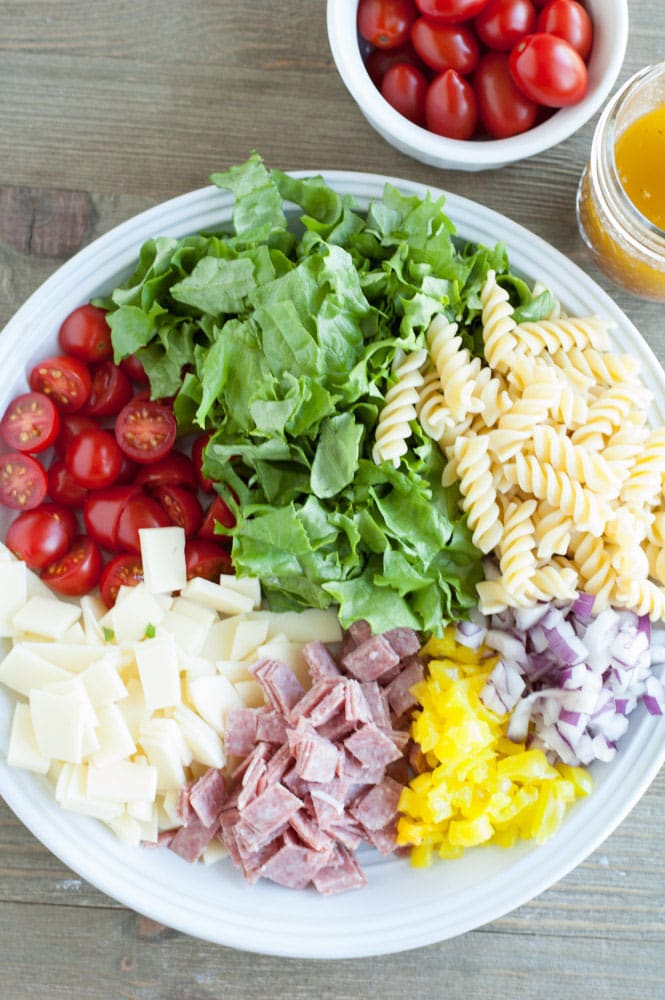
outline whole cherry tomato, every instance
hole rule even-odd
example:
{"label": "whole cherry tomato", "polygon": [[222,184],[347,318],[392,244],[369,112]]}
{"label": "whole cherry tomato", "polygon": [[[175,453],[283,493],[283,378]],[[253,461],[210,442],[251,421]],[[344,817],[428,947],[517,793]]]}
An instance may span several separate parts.
{"label": "whole cherry tomato", "polygon": [[140,466],[135,477],[135,483],[142,486],[148,490],[163,486],[174,486],[183,487],[193,492],[197,492],[198,484],[194,461],[181,451],[173,450],[158,461]]}
{"label": "whole cherry tomato", "polygon": [[519,42],[511,52],[509,58],[510,73],[519,89],[532,100],[547,107],[562,107],[576,104],[586,93],[588,82],[586,66],[579,54],[569,43],[555,35],[544,33],[536,33],[527,36]]}
{"label": "whole cherry tomato", "polygon": [[98,584],[102,570],[102,558],[99,550],[91,538],[85,535],[79,535],[74,538],[72,545],[64,554],[44,568],[40,577],[50,588],[63,595],[80,597],[90,592]]}
{"label": "whole cherry tomato", "polygon": [[525,131],[533,126],[537,118],[538,105],[526,97],[515,84],[510,74],[508,54],[489,50],[482,56],[473,78],[473,84],[477,99],[480,121],[488,133],[495,139],[506,138]]}
{"label": "whole cherry tomato", "polygon": [[121,361],[120,366],[128,377],[134,381],[141,384],[149,384],[149,379],[141,362],[135,353],[126,357]]}
{"label": "whole cherry tomato", "polygon": [[48,395],[63,413],[71,413],[81,409],[87,400],[90,390],[91,380],[88,368],[77,358],[65,356],[49,357],[35,365],[30,373],[28,381],[31,389]]}
{"label": "whole cherry tomato", "polygon": [[46,450],[54,441],[60,429],[60,417],[57,409],[49,397],[39,392],[28,392],[15,397],[8,406],[0,423],[0,431],[6,443],[12,450],[36,453]]}
{"label": "whole cherry tomato", "polygon": [[54,503],[69,507],[82,507],[88,494],[88,490],[75,481],[67,469],[63,459],[55,459],[48,469],[48,494]]}
{"label": "whole cherry tomato", "polygon": [[453,70],[446,70],[431,83],[426,95],[426,118],[427,126],[432,132],[450,138],[464,140],[471,138],[476,128],[478,117],[477,101],[471,84]]}
{"label": "whole cherry tomato", "polygon": [[436,22],[444,24],[460,23],[476,16],[487,4],[488,0],[416,0],[417,6],[421,13]]}
{"label": "whole cherry tomato", "polygon": [[428,86],[428,82],[422,71],[414,66],[406,63],[402,63],[394,66],[386,72],[381,85],[381,92],[384,98],[403,116],[418,125],[423,125],[425,121],[425,97]]}
{"label": "whole cherry tomato", "polygon": [[98,418],[117,415],[120,411],[131,399],[133,395],[133,388],[130,379],[120,367],[115,365],[111,360],[104,360],[91,367],[91,385],[89,397],[80,412],[85,415]]}
{"label": "whole cherry tomato", "polygon": [[402,63],[413,65],[422,70],[422,63],[411,42],[405,44],[394,49],[373,49],[368,55],[365,61],[365,67],[375,86],[380,89],[382,81],[386,73],[392,66]]}
{"label": "whole cherry tomato", "polygon": [[93,418],[77,413],[63,415],[60,420],[60,431],[54,443],[54,447],[58,457],[64,459],[66,451],[73,438],[85,430],[93,430],[99,427],[98,422]]}
{"label": "whole cherry tomato", "polygon": [[30,569],[42,569],[65,554],[72,543],[76,528],[75,519],[71,511],[54,504],[46,503],[32,510],[24,511],[10,524],[6,534],[6,545],[13,553],[23,560]]}
{"label": "whole cherry tomato", "polygon": [[437,25],[422,17],[416,20],[412,26],[411,35],[414,48],[424,63],[438,73],[452,68],[462,75],[467,75],[475,69],[479,58],[479,45],[473,32],[468,25]]}
{"label": "whole cherry tomato", "polygon": [[117,548],[121,551],[140,553],[140,542],[139,529],[146,528],[167,527],[173,525],[170,517],[155,499],[144,494],[139,493],[130,498],[123,508],[117,523]]}
{"label": "whole cherry tomato", "polygon": [[106,321],[106,311],[90,304],[85,304],[76,309],[66,317],[60,328],[58,336],[60,347],[67,354],[87,363],[93,363],[110,358],[112,354],[111,331]]}
{"label": "whole cherry tomato", "polygon": [[536,31],[550,33],[563,38],[578,52],[582,59],[586,60],[590,52],[593,38],[593,26],[590,16],[582,5],[574,0],[550,0],[539,14]]}
{"label": "whole cherry tomato", "polygon": [[357,15],[358,31],[363,38],[378,48],[389,49],[403,45],[408,39],[411,25],[417,15],[417,11],[412,0],[360,0]]}
{"label": "whole cherry tomato", "polygon": [[65,454],[65,463],[67,470],[76,482],[87,489],[103,489],[114,484],[121,470],[123,454],[113,435],[99,427],[92,430],[86,430],[73,438]]}
{"label": "whole cherry tomato", "polygon": [[46,497],[48,486],[47,474],[42,465],[31,456],[20,452],[10,452],[0,456],[0,502],[5,506],[15,510],[28,510],[38,507]]}
{"label": "whole cherry tomato", "polygon": [[521,38],[535,30],[537,13],[531,0],[490,0],[487,5],[476,18],[474,23],[478,37],[487,47],[501,51],[510,51]]}
{"label": "whole cherry tomato", "polygon": [[159,403],[135,398],[125,405],[116,418],[115,429],[116,440],[124,453],[132,460],[141,463],[151,463],[163,458],[171,449],[175,441],[177,429],[175,418],[171,409]]}
{"label": "whole cherry tomato", "polygon": [[120,587],[133,587],[144,581],[144,576],[141,558],[135,554],[122,554],[111,559],[103,570],[100,581],[100,590],[102,599],[109,609],[115,604]]}

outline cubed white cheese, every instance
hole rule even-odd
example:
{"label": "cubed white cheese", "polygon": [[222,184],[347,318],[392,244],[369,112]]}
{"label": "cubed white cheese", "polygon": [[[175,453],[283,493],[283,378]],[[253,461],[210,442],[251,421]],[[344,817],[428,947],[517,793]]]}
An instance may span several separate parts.
{"label": "cubed white cheese", "polygon": [[265,703],[265,699],[263,689],[256,680],[251,679],[249,680],[240,680],[235,683],[235,688],[244,703],[247,707],[256,708],[260,707]]}
{"label": "cubed white cheese", "polygon": [[286,635],[292,641],[305,643],[313,640],[317,640],[327,643],[340,641],[342,637],[342,631],[337,614],[334,610],[307,609],[301,612],[269,613],[270,617],[269,636],[273,637],[279,633]]}
{"label": "cubed white cheese", "polygon": [[249,619],[238,621],[234,634],[231,648],[230,659],[235,660],[242,660],[253,654],[257,647],[261,645],[266,640],[268,632],[268,618],[264,618],[257,620]]}
{"label": "cubed white cheese", "polygon": [[130,593],[121,601],[117,601],[111,610],[101,621],[102,627],[110,628],[114,636],[116,642],[135,641],[143,639],[149,626],[156,627],[162,620],[165,610],[162,604],[155,595],[150,594],[142,583],[130,589]]}
{"label": "cubed white cheese", "polygon": [[223,734],[225,728],[226,716],[230,707],[245,707],[244,703],[228,679],[220,675],[209,677],[202,677],[192,680],[189,686],[190,697],[194,707],[201,717],[211,725],[219,735]]}
{"label": "cubed white cheese", "polygon": [[[84,765],[67,765],[68,771],[64,770],[58,783],[60,790],[60,804],[62,808],[108,822],[123,814],[124,810],[124,804],[117,800],[106,800],[100,799],[89,793],[88,784],[89,767]],[[62,780],[66,776],[66,782]]]}
{"label": "cubed white cheese", "polygon": [[42,689],[33,689],[30,693],[30,711],[36,740],[39,750],[44,756],[72,763],[82,763],[84,736],[89,727],[89,718],[84,703],[74,694],[59,693]]}
{"label": "cubed white cheese", "polygon": [[181,816],[179,815],[177,807],[178,795],[175,790],[165,793],[158,801],[158,807],[163,816],[160,816],[160,829],[166,829],[183,825]]}
{"label": "cubed white cheese", "polygon": [[221,674],[234,684],[238,681],[245,680],[252,680],[252,675],[248,669],[250,664],[246,661],[225,660],[221,660],[216,663],[217,672]]}
{"label": "cubed white cheese", "polygon": [[158,709],[176,706],[181,703],[181,692],[179,670],[175,644],[171,636],[163,635],[137,644],[135,654],[148,713],[151,714]]}
{"label": "cubed white cheese", "polygon": [[96,734],[99,744],[98,748],[92,753],[91,762],[99,767],[118,762],[133,755],[136,750],[135,742],[124,718],[123,714],[116,703],[100,706],[97,711],[98,723]]}
{"label": "cubed white cheese", "polygon": [[0,637],[11,637],[16,634],[16,628],[13,621],[14,617],[27,602],[27,569],[24,562],[17,560],[3,560],[0,564]]}
{"label": "cubed white cheese", "polygon": [[210,627],[188,615],[184,615],[172,609],[167,611],[156,631],[158,636],[168,632],[173,638],[177,646],[182,650],[197,656],[203,646]]}
{"label": "cubed white cheese", "polygon": [[13,615],[13,624],[16,630],[21,632],[30,633],[52,639],[61,639],[65,634],[78,620],[81,614],[80,606],[52,598],[40,596],[33,596]]}
{"label": "cubed white cheese", "polygon": [[86,668],[79,676],[86,689],[91,702],[94,707],[105,705],[117,701],[126,697],[128,692],[126,687],[119,675],[116,662],[111,656],[96,661]]}
{"label": "cubed white cheese", "polygon": [[71,645],[77,645],[84,644],[86,641],[84,630],[80,622],[77,622],[67,630],[58,641],[61,641]]}
{"label": "cubed white cheese", "polygon": [[200,577],[196,577],[188,581],[182,592],[183,596],[228,615],[234,615],[249,612],[254,608],[253,598]]}
{"label": "cubed white cheese", "polygon": [[215,663],[201,656],[193,656],[185,653],[181,650],[178,650],[178,659],[181,671],[185,673],[189,679],[200,676],[213,675],[216,673]]}
{"label": "cubed white cheese", "polygon": [[147,720],[142,726],[139,732],[139,741],[148,759],[149,764],[156,768],[158,773],[157,786],[158,793],[177,789],[186,781],[184,772],[179,744],[183,741],[177,722],[172,719],[159,719]]}
{"label": "cubed white cheese", "polygon": [[90,797],[108,801],[129,802],[139,800],[154,801],[157,787],[157,769],[148,765],[126,761],[122,761],[103,767],[89,766],[87,788]]}
{"label": "cubed white cheese", "polygon": [[231,652],[236,629],[242,618],[239,616],[226,618],[213,624],[209,630],[205,641],[200,651],[200,655],[213,661],[231,659]]}
{"label": "cubed white cheese", "polygon": [[183,737],[195,759],[210,767],[222,768],[225,763],[225,756],[221,740],[213,728],[198,715],[184,704],[174,710],[173,718],[178,724]]}
{"label": "cubed white cheese", "polygon": [[84,670],[92,663],[104,656],[105,650],[98,645],[83,645],[76,643],[34,641],[20,641],[20,647],[35,654],[73,674],[77,674]]}
{"label": "cubed white cheese", "polygon": [[118,703],[118,707],[121,712],[127,726],[134,741],[138,740],[138,732],[143,721],[148,715],[148,713],[141,683],[138,677],[134,679],[127,680],[127,685],[128,696]]}
{"label": "cubed white cheese", "polygon": [[108,610],[106,606],[101,598],[92,594],[81,596],[80,603],[81,607],[83,628],[85,633],[86,642],[89,644],[102,644],[105,642],[100,622]]}
{"label": "cubed white cheese", "polygon": [[[17,644],[8,653],[0,665],[0,682],[17,692],[27,697],[32,689],[40,689],[51,683],[69,679],[72,675],[62,667],[58,666],[31,649],[21,644]],[[38,649],[42,644],[36,644]]]}
{"label": "cubed white cheese", "polygon": [[139,847],[142,839],[142,827],[140,822],[126,812],[122,812],[119,816],[113,818],[108,821],[108,825],[116,837],[124,844],[131,847]]}
{"label": "cubed white cheese", "polygon": [[182,596],[178,596],[173,600],[172,609],[180,614],[189,616],[209,628],[218,620],[218,615],[214,609],[191,600]]}
{"label": "cubed white cheese", "polygon": [[181,526],[158,528],[139,528],[139,535],[145,584],[148,591],[153,594],[170,593],[182,590],[187,582],[185,554],[185,533]]}
{"label": "cubed white cheese", "polygon": [[233,574],[221,574],[219,578],[219,584],[224,589],[232,590],[247,597],[251,598],[255,609],[260,607],[262,598],[260,580],[255,577],[238,577]]}
{"label": "cubed white cheese", "polygon": [[14,708],[9,745],[7,753],[7,763],[11,766],[18,767],[46,775],[50,767],[50,759],[40,752],[36,739],[29,705],[19,701]]}

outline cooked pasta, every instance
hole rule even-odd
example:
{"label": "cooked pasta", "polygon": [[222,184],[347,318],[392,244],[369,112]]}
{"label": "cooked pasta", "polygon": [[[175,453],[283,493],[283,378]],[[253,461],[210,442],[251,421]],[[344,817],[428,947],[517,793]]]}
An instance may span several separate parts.
{"label": "cooked pasta", "polygon": [[618,382],[638,381],[640,372],[640,363],[634,356],[596,350],[590,347],[583,349],[574,347],[567,351],[559,349],[553,356],[554,363],[564,371],[572,370],[581,373],[601,385],[610,386]]}
{"label": "cooked pasta", "polygon": [[614,597],[615,603],[620,606],[629,608],[639,615],[646,615],[653,620],[665,620],[665,589],[656,583],[648,579],[637,580],[629,580],[619,579]]}
{"label": "cooked pasta", "polygon": [[489,270],[481,291],[482,321],[482,332],[485,356],[490,367],[495,371],[505,372],[509,365],[509,360],[517,344],[513,331],[516,325],[513,316],[513,309],[510,303],[508,293],[497,283],[495,271]]}
{"label": "cooked pasta", "polygon": [[423,382],[422,368],[427,358],[427,351],[421,350],[410,354],[398,361],[394,368],[395,382],[387,391],[384,405],[380,412],[375,433],[375,440],[372,457],[376,464],[386,461],[391,462],[396,469],[399,465],[401,458],[407,450],[407,441],[411,434],[410,422],[416,419],[416,406],[419,398],[418,391]]}
{"label": "cooked pasta", "polygon": [[538,516],[535,520],[536,554],[538,559],[546,562],[554,555],[565,555],[570,548],[574,523],[573,519],[545,501],[540,501],[537,511]]}
{"label": "cooked pasta", "polygon": [[478,412],[481,406],[480,402],[473,398],[473,386],[482,366],[479,358],[472,358],[469,351],[463,346],[461,337],[457,336],[458,324],[450,321],[442,313],[433,318],[427,331],[427,339],[431,360],[438,374],[444,399],[453,419],[457,421],[462,419],[470,412]]}
{"label": "cooked pasta", "polygon": [[528,584],[536,570],[536,560],[534,551],[536,542],[534,524],[532,516],[538,506],[534,499],[520,502],[512,502],[508,504],[503,517],[503,530],[498,544],[499,562],[502,581],[507,591],[515,595],[524,595]]}
{"label": "cooked pasta", "polygon": [[462,498],[462,507],[467,513],[467,521],[472,533],[473,542],[482,552],[488,553],[499,543],[502,531],[490,467],[487,438],[480,436],[458,438],[454,446],[454,453]]}
{"label": "cooked pasta", "polygon": [[593,611],[597,613],[610,605],[610,597],[614,594],[617,577],[616,572],[612,564],[611,556],[601,538],[595,538],[585,533],[573,550],[573,559],[578,568],[583,590],[595,597]]}
{"label": "cooked pasta", "polygon": [[440,379],[437,370],[431,367],[425,373],[423,382],[420,388],[418,402],[416,406],[417,415],[423,429],[433,440],[439,441],[446,430],[454,426],[455,422],[443,396]]}
{"label": "cooked pasta", "polygon": [[607,501],[572,480],[567,474],[556,469],[548,462],[541,463],[535,456],[518,453],[513,460],[505,466],[504,473],[509,482],[519,486],[523,491],[540,499],[547,500],[551,505],[559,508],[564,515],[571,516],[580,530],[586,531],[595,536],[600,535],[609,516],[609,507]]}
{"label": "cooked pasta", "polygon": [[626,422],[630,413],[635,410],[645,409],[650,401],[650,396],[643,387],[632,383],[617,383],[603,391],[589,408],[585,427],[578,427],[572,434],[572,443],[584,445],[589,449],[600,450],[604,448],[607,439]]}
{"label": "cooked pasta", "polygon": [[654,506],[662,496],[662,482],[665,471],[665,428],[660,428],[650,434],[645,442],[641,453],[636,459],[621,489],[621,499],[627,503]]}
{"label": "cooked pasta", "polygon": [[560,349],[567,351],[574,347],[583,349],[589,346],[597,350],[606,350],[610,347],[607,332],[610,324],[596,316],[565,318],[520,323],[513,331],[518,349],[528,350],[534,357],[546,352],[553,354]]}
{"label": "cooked pasta", "polygon": [[601,493],[606,497],[613,497],[619,494],[620,482],[618,472],[598,453],[589,451],[581,445],[576,445],[564,434],[549,425],[536,425],[533,429],[533,450],[536,457],[540,462],[548,462],[556,469],[564,472],[573,479],[588,486],[591,490]]}

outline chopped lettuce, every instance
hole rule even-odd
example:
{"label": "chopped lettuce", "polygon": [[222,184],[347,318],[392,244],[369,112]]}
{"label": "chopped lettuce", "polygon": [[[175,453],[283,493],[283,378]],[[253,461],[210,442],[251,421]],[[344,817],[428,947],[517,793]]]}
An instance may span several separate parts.
{"label": "chopped lettuce", "polygon": [[205,456],[205,471],[237,515],[231,550],[238,575],[258,575],[273,609],[338,606],[343,626],[364,617],[377,632],[402,624],[438,634],[449,620],[465,616],[476,601],[475,585],[482,577],[481,557],[459,508],[457,490],[441,486],[443,455],[417,424],[399,468],[371,461],[376,424],[397,355],[423,346],[430,318],[441,311],[458,320],[467,345],[481,356],[480,293],[488,268],[496,271],[524,319],[546,314],[549,293],[532,300],[528,287],[510,272],[504,246],[489,248],[460,243],[439,199],[406,195],[387,183],[383,196],[362,213],[350,197],[337,194],[319,177],[297,179],[266,167],[256,153],[244,164],[211,176],[215,184],[234,193],[233,225],[229,232],[203,233],[181,239],[155,238],[143,246],[135,273],[105,300],[116,360],[136,351],[149,376],[153,397],[175,395],[174,409],[182,434],[200,429],[213,432]]}

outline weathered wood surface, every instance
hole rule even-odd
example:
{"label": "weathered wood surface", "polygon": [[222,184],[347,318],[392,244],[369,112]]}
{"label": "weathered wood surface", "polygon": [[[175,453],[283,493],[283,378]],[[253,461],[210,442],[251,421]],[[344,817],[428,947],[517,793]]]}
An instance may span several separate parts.
{"label": "weathered wood surface", "polygon": [[[325,37],[325,0],[257,0],[253,3],[153,0],[92,3],[82,0],[5,0],[0,6],[0,326],[63,260],[117,223],[163,199],[206,184],[208,173],[242,160],[255,147],[271,165],[288,168],[365,170],[426,182],[475,199],[527,226],[582,265],[611,292],[584,255],[574,219],[574,192],[589,149],[593,122],[557,149],[503,171],[477,174],[434,171],[394,151],[369,128],[336,74]],[[86,1000],[207,1000],[214,997],[359,999],[367,997],[484,1000],[538,996],[570,1000],[585,992],[609,1000],[659,1000],[665,996],[665,774],[661,774],[625,822],[585,863],[540,897],[492,924],[453,941],[386,958],[321,963],[260,957],[203,943],[158,926],[111,901],[56,861],[0,803],[0,932],[4,962],[0,982],[1,1000],[66,998]],[[628,51],[621,80],[642,65],[665,58],[665,6],[633,0]],[[617,300],[665,362],[664,308],[615,293]]]}

